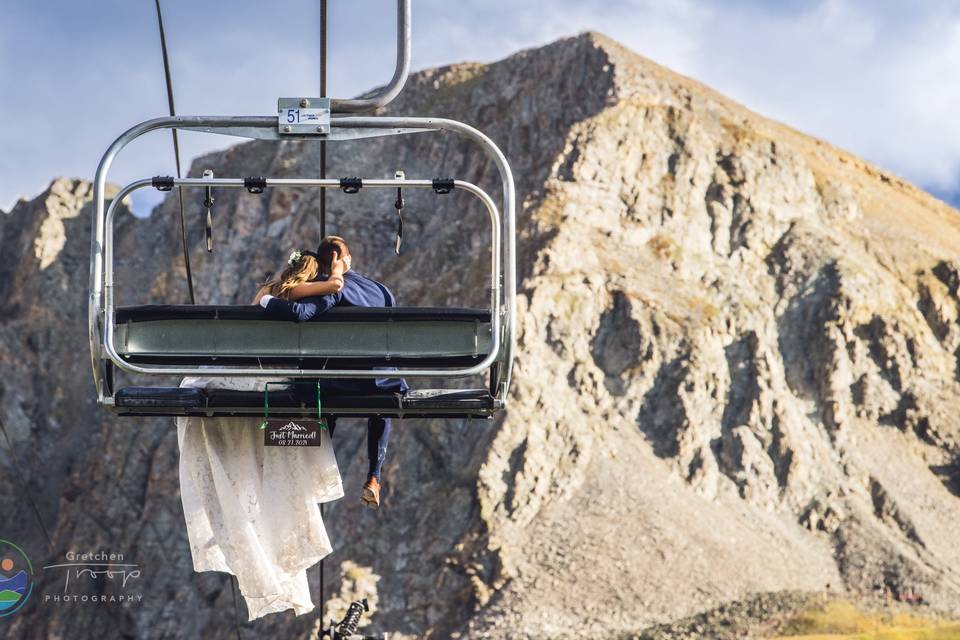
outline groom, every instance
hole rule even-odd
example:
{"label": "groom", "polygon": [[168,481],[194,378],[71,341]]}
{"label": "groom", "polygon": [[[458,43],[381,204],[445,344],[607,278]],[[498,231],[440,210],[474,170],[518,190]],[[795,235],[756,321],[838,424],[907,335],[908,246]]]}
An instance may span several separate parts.
{"label": "groom", "polygon": [[[351,269],[352,259],[349,248],[343,238],[336,236],[326,236],[316,250],[321,272],[319,280],[342,280],[342,286],[339,292],[322,296],[310,297],[294,302],[266,295],[259,302],[270,315],[294,321],[306,321],[336,306],[391,307],[396,305],[394,295],[382,284],[357,273]],[[380,505],[381,471],[391,431],[391,418],[371,417],[368,421],[367,447],[369,463],[368,478],[361,495],[361,501],[367,506],[375,509]],[[406,393],[408,387],[404,380],[384,378],[368,379],[320,379],[320,393],[346,392],[351,394],[364,393]],[[335,428],[335,418],[328,421],[331,436]]]}

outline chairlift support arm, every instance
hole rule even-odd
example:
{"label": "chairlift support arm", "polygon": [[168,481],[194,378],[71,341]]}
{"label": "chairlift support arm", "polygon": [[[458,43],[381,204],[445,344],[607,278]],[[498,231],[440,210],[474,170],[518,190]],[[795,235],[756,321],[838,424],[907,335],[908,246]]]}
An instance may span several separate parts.
{"label": "chairlift support arm", "polygon": [[396,61],[394,73],[389,83],[368,98],[344,99],[331,99],[331,113],[360,113],[374,110],[387,105],[399,94],[404,86],[409,73],[411,44],[411,0],[397,0],[397,30]]}

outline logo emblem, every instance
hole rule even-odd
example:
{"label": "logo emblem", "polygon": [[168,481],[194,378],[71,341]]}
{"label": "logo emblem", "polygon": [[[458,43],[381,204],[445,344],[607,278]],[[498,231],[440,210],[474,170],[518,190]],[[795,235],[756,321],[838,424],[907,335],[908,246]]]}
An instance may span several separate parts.
{"label": "logo emblem", "polygon": [[31,562],[23,550],[18,546],[6,540],[0,539],[0,617],[8,616],[19,610],[26,602],[32,593],[34,572]]}

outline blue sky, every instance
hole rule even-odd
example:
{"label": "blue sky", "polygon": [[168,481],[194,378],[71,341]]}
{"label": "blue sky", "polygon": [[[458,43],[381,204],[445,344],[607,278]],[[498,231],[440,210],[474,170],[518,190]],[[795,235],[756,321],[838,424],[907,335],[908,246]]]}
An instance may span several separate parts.
{"label": "blue sky", "polygon": [[[413,0],[413,69],[466,60],[493,61],[516,51],[589,29],[601,31],[662,64],[703,81],[757,111],[842,146],[956,203],[960,196],[960,1],[823,0],[768,2],[757,0],[460,0]],[[0,41],[0,209],[7,210],[18,196],[34,197],[57,175],[91,178],[100,155],[115,136],[134,123],[166,112],[153,0],[3,0]],[[319,70],[318,0],[255,1],[165,0],[163,4],[172,61],[178,111],[183,114],[271,114],[278,96],[317,94]],[[395,21],[394,0],[330,0],[330,93],[345,98],[382,83],[392,74]],[[120,158],[110,179],[117,182],[174,171],[168,134],[154,133],[131,146]],[[184,159],[231,144],[231,138],[184,133]],[[134,203],[143,212],[150,202]]]}

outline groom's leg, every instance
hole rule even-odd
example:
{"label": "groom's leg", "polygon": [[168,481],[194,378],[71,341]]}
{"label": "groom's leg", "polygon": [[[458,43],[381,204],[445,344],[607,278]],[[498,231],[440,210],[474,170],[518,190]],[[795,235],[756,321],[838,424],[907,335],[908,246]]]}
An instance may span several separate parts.
{"label": "groom's leg", "polygon": [[381,477],[381,469],[385,458],[391,430],[391,418],[371,417],[368,421],[367,448],[369,467],[368,478],[373,475],[379,483]]}

